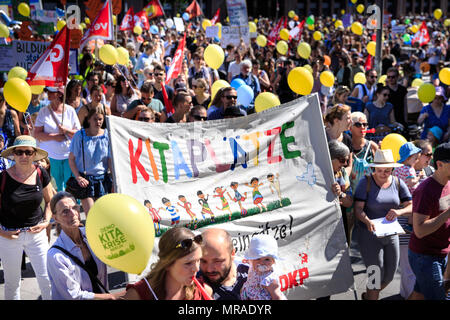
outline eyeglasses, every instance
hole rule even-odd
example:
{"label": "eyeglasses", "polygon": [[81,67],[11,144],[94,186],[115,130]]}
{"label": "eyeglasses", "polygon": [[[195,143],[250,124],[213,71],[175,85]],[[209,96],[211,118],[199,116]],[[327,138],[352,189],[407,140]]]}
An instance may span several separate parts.
{"label": "eyeglasses", "polygon": [[202,121],[206,121],[207,119],[208,118],[203,116],[197,115],[193,115],[192,117],[196,120]]}
{"label": "eyeglasses", "polygon": [[225,98],[229,100],[233,99],[237,99],[237,96],[225,96]]}
{"label": "eyeglasses", "polygon": [[141,121],[149,122],[150,120],[154,120],[154,118],[146,117],[139,117],[138,120]]}
{"label": "eyeglasses", "polygon": [[31,156],[35,154],[37,152],[34,150],[14,150],[13,153],[17,156],[21,156],[25,154],[27,156]]}
{"label": "eyeglasses", "polygon": [[175,248],[191,249],[193,242],[195,242],[200,245],[202,244],[203,240],[201,235],[198,235],[191,239],[185,239],[180,242]]}
{"label": "eyeglasses", "polygon": [[79,206],[81,205],[76,205],[72,206],[73,207],[63,209],[60,213],[61,215],[66,216],[70,215],[72,211],[74,211],[79,212],[81,207]]}
{"label": "eyeglasses", "polygon": [[367,128],[369,126],[368,123],[355,122],[354,125],[355,127],[359,128],[363,127]]}

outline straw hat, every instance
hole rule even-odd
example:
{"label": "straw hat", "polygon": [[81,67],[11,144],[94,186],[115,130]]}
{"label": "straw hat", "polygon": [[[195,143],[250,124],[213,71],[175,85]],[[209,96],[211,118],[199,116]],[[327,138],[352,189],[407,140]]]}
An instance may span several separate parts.
{"label": "straw hat", "polygon": [[395,162],[392,152],[389,148],[384,150],[378,149],[375,154],[373,163],[369,164],[369,167],[384,167],[389,168],[400,167],[404,165]]}
{"label": "straw hat", "polygon": [[13,152],[16,147],[31,147],[35,149],[36,153],[33,161],[38,161],[43,159],[47,157],[48,153],[44,150],[37,147],[35,138],[31,136],[27,135],[21,135],[16,138],[12,146],[11,146],[4,150],[1,154],[2,157],[6,158],[13,159]]}

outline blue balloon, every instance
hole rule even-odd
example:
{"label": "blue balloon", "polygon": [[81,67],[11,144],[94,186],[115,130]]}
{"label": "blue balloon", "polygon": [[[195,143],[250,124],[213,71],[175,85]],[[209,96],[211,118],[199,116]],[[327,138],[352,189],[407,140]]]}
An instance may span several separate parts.
{"label": "blue balloon", "polygon": [[189,21],[190,16],[189,15],[186,11],[185,13],[183,13],[182,17],[185,21]]}
{"label": "blue balloon", "polygon": [[243,85],[245,85],[245,84],[244,80],[243,80],[239,78],[236,78],[230,83],[231,87],[232,87],[237,90],[237,89]]}
{"label": "blue balloon", "polygon": [[152,25],[150,28],[150,32],[153,34],[157,34],[159,33],[159,29],[156,25]]}
{"label": "blue balloon", "polygon": [[251,87],[245,84],[243,85],[241,85],[237,90],[237,105],[243,105],[244,107],[248,107],[253,100],[254,96],[254,93]]}

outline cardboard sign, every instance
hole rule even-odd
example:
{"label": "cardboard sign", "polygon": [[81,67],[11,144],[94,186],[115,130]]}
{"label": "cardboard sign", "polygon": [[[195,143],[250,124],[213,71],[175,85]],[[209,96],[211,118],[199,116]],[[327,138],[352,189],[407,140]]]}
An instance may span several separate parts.
{"label": "cardboard sign", "polygon": [[185,27],[184,24],[183,19],[178,17],[175,17],[173,18],[177,33],[178,32],[183,32],[185,31]]}
{"label": "cardboard sign", "polygon": [[240,43],[240,39],[242,38],[247,46],[250,44],[249,35],[249,29],[248,25],[246,26],[240,26],[242,27],[234,26],[223,26],[222,28],[222,32],[221,45],[224,49],[228,44],[231,44],[237,47]]}
{"label": "cardboard sign", "polygon": [[8,46],[4,46],[0,47],[0,55],[3,59],[0,59],[0,71],[7,72],[12,68],[16,66],[21,66],[28,71],[33,64],[44,52],[50,44],[49,42],[28,41],[12,40],[12,45]]}
{"label": "cardboard sign", "polygon": [[206,37],[209,38],[213,38],[218,37],[219,31],[219,27],[217,26],[208,26],[210,27],[206,27]]}

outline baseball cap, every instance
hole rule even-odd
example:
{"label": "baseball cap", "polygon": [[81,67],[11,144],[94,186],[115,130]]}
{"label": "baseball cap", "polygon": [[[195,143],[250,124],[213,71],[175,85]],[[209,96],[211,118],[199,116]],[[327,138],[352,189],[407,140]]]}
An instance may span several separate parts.
{"label": "baseball cap", "polygon": [[434,162],[436,163],[437,161],[450,162],[450,144],[449,142],[438,145],[436,148],[433,155]]}
{"label": "baseball cap", "polygon": [[64,88],[62,87],[46,87],[45,90],[49,92],[54,92],[52,93],[58,92],[62,94],[64,94]]}

